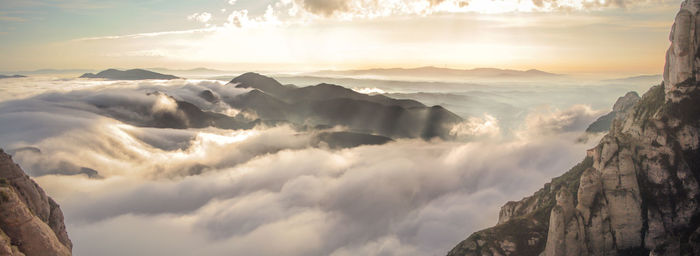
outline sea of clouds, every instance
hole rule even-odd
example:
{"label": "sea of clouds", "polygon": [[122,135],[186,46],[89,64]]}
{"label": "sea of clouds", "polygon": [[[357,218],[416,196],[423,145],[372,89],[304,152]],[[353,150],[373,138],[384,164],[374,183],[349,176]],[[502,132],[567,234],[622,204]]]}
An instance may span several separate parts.
{"label": "sea of clouds", "polygon": [[[599,96],[591,98],[582,85],[540,86],[515,85],[505,86],[450,85],[451,91],[431,91],[427,84],[420,92],[392,90],[397,86],[371,86],[384,92],[418,99],[428,104],[445,104],[466,120],[452,129],[458,141],[400,139],[383,145],[334,150],[313,145],[311,132],[296,130],[288,126],[258,126],[250,130],[194,129],[166,129],[134,126],[119,120],[143,120],[158,111],[173,111],[171,99],[151,92],[162,92],[176,99],[190,102],[205,110],[226,114],[239,112],[221,103],[209,103],[196,95],[203,90],[210,90],[216,94],[232,96],[247,92],[219,81],[200,80],[148,81],[101,81],[77,79],[25,78],[0,81],[4,93],[0,101],[0,144],[63,208],[75,255],[443,255],[472,232],[496,224],[499,206],[510,200],[518,200],[532,193],[553,177],[560,175],[585,157],[585,150],[597,143],[599,135],[585,143],[577,142],[588,124],[609,110],[615,99],[631,89],[643,93],[650,85],[587,86]],[[475,102],[489,102],[475,110],[468,110]]]}

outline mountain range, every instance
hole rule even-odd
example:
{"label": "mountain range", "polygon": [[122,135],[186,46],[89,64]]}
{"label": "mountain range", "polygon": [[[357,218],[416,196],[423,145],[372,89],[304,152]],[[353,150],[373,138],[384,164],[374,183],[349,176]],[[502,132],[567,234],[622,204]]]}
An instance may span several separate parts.
{"label": "mountain range", "polygon": [[[147,92],[146,96],[166,102],[172,102],[173,111],[154,111],[151,103],[119,101],[89,100],[88,103],[94,105],[100,114],[137,126],[180,129],[214,127],[222,129],[250,129],[258,125],[272,125],[287,124],[299,130],[313,131],[317,136],[316,144],[323,142],[332,147],[351,147],[369,144],[382,144],[397,138],[421,138],[426,139],[439,138],[447,140],[455,138],[450,131],[455,124],[464,121],[461,117],[440,106],[427,106],[417,101],[390,98],[382,95],[370,95],[359,93],[338,85],[325,84],[303,87],[282,84],[272,78],[255,73],[246,73],[231,80],[226,86],[246,89],[242,94],[227,94],[226,90],[216,92],[208,89],[197,92],[193,96],[203,100],[209,104],[177,98],[159,91]],[[233,116],[209,111],[207,105],[224,104],[241,111]],[[335,127],[342,127],[343,133],[328,130]]]}
{"label": "mountain range", "polygon": [[518,78],[555,77],[562,75],[542,71],[535,69],[526,70],[526,71],[507,69],[487,68],[461,69],[442,68],[430,66],[425,67],[409,68],[383,68],[352,70],[326,70],[310,73],[310,75],[331,76],[394,76],[417,77],[466,77],[489,78]]}

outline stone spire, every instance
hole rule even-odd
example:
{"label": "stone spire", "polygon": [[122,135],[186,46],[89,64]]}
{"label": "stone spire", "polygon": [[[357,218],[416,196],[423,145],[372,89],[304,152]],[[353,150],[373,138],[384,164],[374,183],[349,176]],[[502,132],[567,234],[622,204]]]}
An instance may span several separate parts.
{"label": "stone spire", "polygon": [[700,9],[700,0],[686,0],[681,3],[681,8],[676,17],[669,38],[671,44],[666,54],[666,61],[664,73],[664,81],[666,96],[666,100],[677,102],[684,98],[689,86],[694,85],[696,81],[700,81],[700,56],[698,56],[700,43],[700,20],[698,16]]}

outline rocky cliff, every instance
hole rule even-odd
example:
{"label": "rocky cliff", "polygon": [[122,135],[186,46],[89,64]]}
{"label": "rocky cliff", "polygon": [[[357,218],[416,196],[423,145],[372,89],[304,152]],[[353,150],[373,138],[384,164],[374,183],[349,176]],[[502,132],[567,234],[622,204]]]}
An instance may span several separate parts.
{"label": "rocky cliff", "polygon": [[0,255],[16,256],[21,255],[37,255],[56,256],[71,255],[72,244],[67,234],[63,219],[63,215],[57,203],[46,195],[44,191],[13,162],[10,156],[0,149]]}
{"label": "rocky cliff", "polygon": [[562,176],[555,179],[533,195],[517,202],[509,202],[502,209],[497,226],[475,233],[455,247],[448,255],[700,255],[700,82],[698,82],[700,58],[697,53],[700,42],[699,16],[700,0],[685,0],[672,28],[663,84],[650,88],[623,118],[613,120],[611,130],[595,148],[589,150],[583,162]]}
{"label": "rocky cliff", "polygon": [[612,111],[607,114],[600,117],[590,125],[586,130],[586,132],[591,133],[608,132],[610,129],[614,119],[624,119],[627,114],[631,111],[636,103],[641,99],[637,93],[632,91],[633,92],[628,92],[625,96],[619,97],[613,106]]}

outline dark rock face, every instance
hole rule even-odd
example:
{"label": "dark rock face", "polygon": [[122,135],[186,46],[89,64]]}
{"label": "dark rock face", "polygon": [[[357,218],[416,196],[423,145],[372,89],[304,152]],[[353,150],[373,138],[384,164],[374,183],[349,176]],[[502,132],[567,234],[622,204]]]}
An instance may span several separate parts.
{"label": "dark rock face", "polygon": [[0,150],[0,255],[71,255],[72,243],[68,236],[63,220],[63,214],[56,202],[45,194],[43,190],[20,169],[4,151]]}
{"label": "dark rock face", "polygon": [[146,70],[140,69],[133,69],[124,71],[113,69],[109,69],[100,72],[96,74],[90,73],[83,74],[80,78],[98,78],[112,80],[137,80],[158,79],[165,80],[178,79],[180,78],[172,75],[167,75]]}
{"label": "dark rock face", "polygon": [[[569,182],[563,182],[540,191],[518,202],[510,202],[502,208],[498,226],[475,233],[452,250],[449,255],[687,255],[697,255],[700,250],[700,162],[700,84],[696,77],[700,74],[695,66],[699,59],[695,53],[700,37],[694,32],[700,1],[688,0],[683,3],[671,33],[671,46],[668,52],[664,83],[651,88],[622,118],[613,118],[611,130],[597,146],[588,151],[588,156],[576,172],[567,172]],[[507,230],[529,230],[528,235],[514,236]],[[529,243],[532,238],[545,237],[546,243]],[[544,211],[549,213],[546,218],[538,218]]]}
{"label": "dark rock face", "polygon": [[291,123],[315,126],[334,126],[338,125],[347,127],[353,132],[374,134],[394,138],[423,138],[428,139],[436,137],[447,139],[451,138],[449,132],[453,125],[461,122],[462,118],[439,106],[427,107],[421,103],[413,100],[403,100],[390,98],[382,95],[365,95],[337,85],[325,84],[300,88],[283,85],[271,78],[254,73],[247,73],[233,79],[230,83],[240,88],[255,88],[250,93],[223,100],[233,107],[246,111],[254,112],[261,120],[283,120]]}
{"label": "dark rock face", "polygon": [[628,92],[625,96],[618,98],[613,107],[613,110],[609,113],[599,118],[590,125],[585,131],[591,133],[605,132],[609,131],[612,124],[613,120],[618,119],[624,119],[626,114],[630,112],[635,104],[641,99],[636,92]]}

